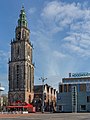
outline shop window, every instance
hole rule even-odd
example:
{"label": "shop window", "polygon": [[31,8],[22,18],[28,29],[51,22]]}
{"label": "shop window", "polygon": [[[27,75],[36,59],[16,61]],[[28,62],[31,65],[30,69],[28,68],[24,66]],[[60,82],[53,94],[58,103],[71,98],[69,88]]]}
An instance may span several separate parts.
{"label": "shop window", "polygon": [[62,106],[60,104],[59,109],[60,113],[62,110]]}
{"label": "shop window", "polygon": [[90,96],[87,96],[87,102],[90,102]]}
{"label": "shop window", "polygon": [[69,83],[68,88],[68,92],[71,92],[71,85]]}
{"label": "shop window", "polygon": [[59,85],[59,92],[62,92],[62,85]]}
{"label": "shop window", "polygon": [[67,92],[67,87],[68,86],[64,85],[64,92]]}
{"label": "shop window", "polygon": [[86,109],[86,105],[81,105],[80,108],[81,111],[85,111]]}

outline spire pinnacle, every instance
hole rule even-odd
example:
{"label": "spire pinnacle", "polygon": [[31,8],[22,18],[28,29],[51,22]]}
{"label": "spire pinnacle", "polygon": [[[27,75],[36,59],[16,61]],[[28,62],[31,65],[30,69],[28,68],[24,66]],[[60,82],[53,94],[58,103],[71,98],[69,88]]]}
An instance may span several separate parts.
{"label": "spire pinnacle", "polygon": [[18,22],[18,26],[22,27],[21,26],[27,27],[27,25],[26,15],[25,11],[24,6],[22,6],[21,12],[19,16]]}
{"label": "spire pinnacle", "polygon": [[22,10],[24,10],[24,5],[22,5]]}

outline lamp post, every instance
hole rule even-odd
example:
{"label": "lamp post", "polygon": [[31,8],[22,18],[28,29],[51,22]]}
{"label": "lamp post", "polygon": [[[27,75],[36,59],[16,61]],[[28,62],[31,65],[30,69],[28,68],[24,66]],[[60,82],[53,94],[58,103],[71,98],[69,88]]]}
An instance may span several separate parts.
{"label": "lamp post", "polygon": [[44,82],[47,78],[42,77],[40,78],[38,79],[43,81],[42,82],[43,92],[42,99],[42,113],[44,113]]}

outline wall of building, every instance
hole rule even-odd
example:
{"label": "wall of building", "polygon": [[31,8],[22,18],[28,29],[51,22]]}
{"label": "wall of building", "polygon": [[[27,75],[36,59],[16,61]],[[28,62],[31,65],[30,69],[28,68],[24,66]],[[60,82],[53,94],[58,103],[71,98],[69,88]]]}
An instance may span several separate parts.
{"label": "wall of building", "polygon": [[78,92],[78,96],[77,99],[78,97],[77,101],[78,105],[77,109],[78,113],[80,111],[84,112],[82,111],[87,111],[87,107],[86,106],[86,110],[82,110],[81,107],[81,105],[83,105],[87,106],[87,99],[86,92]]}
{"label": "wall of building", "polygon": [[[44,106],[45,110],[45,111],[49,111],[53,110],[51,109],[56,110],[56,89],[55,89],[50,86],[46,84],[45,86],[44,84],[44,104],[45,108]],[[34,100],[35,102],[36,100],[36,104],[34,101],[37,110],[38,112],[40,110],[41,111],[42,104],[42,100],[43,92],[42,93],[43,89],[42,85],[37,85],[33,88],[35,88],[34,91]]]}
{"label": "wall of building", "polygon": [[[73,82],[73,84],[69,82],[68,84],[63,84],[63,83],[59,85],[59,92],[57,98],[57,111],[60,112],[72,112],[72,86],[76,86],[77,103],[77,110],[75,111],[80,112],[86,112],[90,111],[90,83],[86,82],[86,83],[81,82],[83,83],[80,82],[76,83]],[[61,111],[61,107],[62,105],[62,109]]]}
{"label": "wall of building", "polygon": [[71,112],[72,110],[72,103],[71,105],[72,101],[71,96],[71,92],[69,93],[68,91],[67,93],[65,92],[61,93],[58,93],[57,96],[57,111],[62,112]]}

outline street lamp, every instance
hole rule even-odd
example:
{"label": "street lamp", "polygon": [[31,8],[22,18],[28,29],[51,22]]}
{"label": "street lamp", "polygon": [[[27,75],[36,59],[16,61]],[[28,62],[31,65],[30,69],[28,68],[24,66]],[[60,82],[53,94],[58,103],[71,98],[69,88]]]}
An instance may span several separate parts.
{"label": "street lamp", "polygon": [[43,92],[42,101],[42,113],[44,113],[44,82],[47,78],[42,77],[40,78],[38,79],[43,81],[42,82]]}

